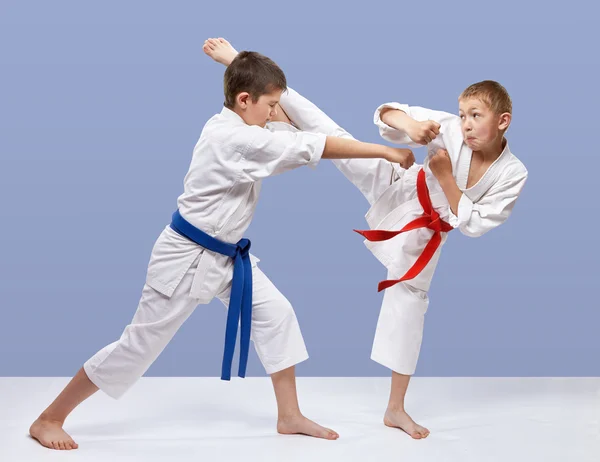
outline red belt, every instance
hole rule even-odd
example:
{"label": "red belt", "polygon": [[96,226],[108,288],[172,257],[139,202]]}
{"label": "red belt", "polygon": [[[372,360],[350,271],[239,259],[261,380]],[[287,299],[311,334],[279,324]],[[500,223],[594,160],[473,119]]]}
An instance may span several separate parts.
{"label": "red belt", "polygon": [[422,216],[410,222],[398,231],[372,230],[353,230],[371,241],[381,241],[388,240],[404,232],[420,228],[428,228],[435,232],[414,264],[400,279],[394,280],[385,280],[380,282],[378,286],[378,291],[384,290],[400,282],[415,278],[425,267],[429,262],[435,253],[441,242],[441,232],[450,232],[453,228],[450,224],[440,219],[439,215],[433,208],[425,178],[425,173],[423,169],[418,172],[417,181],[417,190],[418,198],[424,212]]}

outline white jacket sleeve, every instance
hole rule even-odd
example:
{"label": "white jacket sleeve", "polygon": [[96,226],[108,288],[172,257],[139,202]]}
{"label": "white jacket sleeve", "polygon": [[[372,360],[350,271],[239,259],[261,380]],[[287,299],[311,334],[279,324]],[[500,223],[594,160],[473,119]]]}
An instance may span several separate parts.
{"label": "white jacket sleeve", "polygon": [[381,111],[386,108],[397,109],[405,112],[408,116],[417,121],[424,121],[431,120],[441,124],[441,132],[445,131],[450,125],[455,123],[460,120],[458,116],[449,113],[427,109],[422,107],[408,105],[395,102],[391,102],[380,105],[376,110],[374,114],[374,123],[379,129],[380,135],[386,140],[396,144],[401,144],[408,145],[412,147],[420,147],[421,145],[414,143],[406,133],[390,126],[384,123],[381,119]]}
{"label": "white jacket sleeve", "polygon": [[482,196],[480,200],[474,203],[463,193],[459,202],[457,214],[449,213],[449,223],[455,228],[459,228],[462,233],[470,237],[479,237],[507,220],[527,179],[527,169],[516,173],[512,173],[495,184]]}
{"label": "white jacket sleeve", "polygon": [[240,161],[243,178],[249,181],[256,181],[303,166],[316,167],[322,156],[325,146],[326,136],[322,134],[286,131],[272,131],[256,126],[248,126],[232,135],[231,141],[234,145],[235,151],[242,155]]}

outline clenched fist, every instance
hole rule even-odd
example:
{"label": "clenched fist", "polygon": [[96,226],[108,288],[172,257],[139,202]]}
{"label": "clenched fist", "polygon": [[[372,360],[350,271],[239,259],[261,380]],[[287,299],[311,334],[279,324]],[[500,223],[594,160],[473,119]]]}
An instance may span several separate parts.
{"label": "clenched fist", "polygon": [[390,148],[386,158],[389,162],[401,164],[400,165],[402,168],[407,169],[414,164],[415,160],[413,152],[409,149],[403,148]]}
{"label": "clenched fist", "polygon": [[414,121],[406,131],[407,135],[409,136],[412,141],[418,144],[425,145],[431,142],[439,133],[441,125],[437,122],[430,120],[425,121]]}
{"label": "clenched fist", "polygon": [[447,176],[452,176],[452,165],[450,157],[448,153],[445,149],[438,149],[434,155],[430,157],[429,163],[429,167],[433,174],[438,180],[438,181]]}

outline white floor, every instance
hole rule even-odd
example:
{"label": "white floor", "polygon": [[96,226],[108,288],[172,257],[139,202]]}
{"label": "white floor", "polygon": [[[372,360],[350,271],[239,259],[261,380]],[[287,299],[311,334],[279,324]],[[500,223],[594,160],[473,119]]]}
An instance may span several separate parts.
{"label": "white floor", "polygon": [[336,430],[342,436],[335,442],[300,436],[285,436],[275,433],[276,409],[269,378],[238,379],[226,384],[215,378],[144,378],[121,400],[115,401],[99,392],[77,409],[67,421],[65,428],[81,446],[77,451],[55,451],[43,448],[26,435],[29,425],[66,384],[68,378],[0,378],[0,462],[61,460],[114,462],[123,461],[262,461],[396,461],[477,462],[506,461],[559,462],[600,461],[600,378],[416,378],[412,379],[406,408],[416,420],[431,430],[429,438],[417,442],[398,430],[384,427],[382,419],[389,391],[389,378],[298,378],[301,407],[308,417]]}

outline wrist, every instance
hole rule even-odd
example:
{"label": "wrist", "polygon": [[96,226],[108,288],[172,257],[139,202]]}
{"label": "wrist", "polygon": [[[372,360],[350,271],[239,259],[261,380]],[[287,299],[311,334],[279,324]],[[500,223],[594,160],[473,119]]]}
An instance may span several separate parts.
{"label": "wrist", "polygon": [[393,152],[392,148],[391,148],[387,146],[382,146],[382,155],[381,157],[385,160],[391,162],[392,160]]}
{"label": "wrist", "polygon": [[438,181],[442,187],[443,188],[445,189],[446,187],[451,186],[454,184],[456,184],[453,176],[451,172],[445,171],[447,172],[445,172],[438,176]]}
{"label": "wrist", "polygon": [[416,120],[409,117],[407,117],[406,125],[408,129],[414,129],[419,127],[420,122]]}

